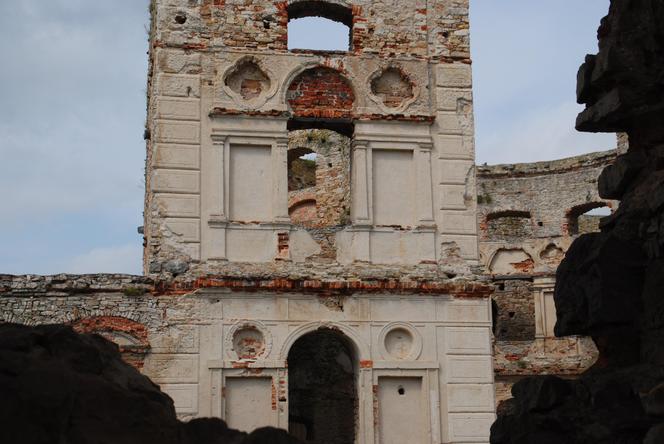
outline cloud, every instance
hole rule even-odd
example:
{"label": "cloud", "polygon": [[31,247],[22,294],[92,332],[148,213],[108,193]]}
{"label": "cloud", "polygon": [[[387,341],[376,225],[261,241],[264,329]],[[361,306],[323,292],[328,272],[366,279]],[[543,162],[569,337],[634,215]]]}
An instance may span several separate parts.
{"label": "cloud", "polygon": [[574,103],[566,102],[553,107],[541,107],[517,116],[508,124],[490,131],[478,131],[477,138],[477,163],[507,163],[530,162],[555,159],[574,156],[590,152],[607,150],[616,148],[616,134],[591,134],[577,132],[574,127],[576,116],[581,108]]}
{"label": "cloud", "polygon": [[65,267],[64,272],[76,274],[99,273],[115,273],[138,274],[142,274],[142,246],[135,244],[128,244],[117,246],[95,248],[85,253],[72,258]]}

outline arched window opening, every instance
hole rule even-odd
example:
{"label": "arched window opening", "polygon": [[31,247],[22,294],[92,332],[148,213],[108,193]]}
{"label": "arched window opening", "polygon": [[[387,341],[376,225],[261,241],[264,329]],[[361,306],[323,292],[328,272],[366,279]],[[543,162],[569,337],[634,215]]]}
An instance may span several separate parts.
{"label": "arched window opening", "polygon": [[488,240],[512,240],[531,237],[533,236],[533,231],[531,213],[527,211],[508,210],[489,214],[486,218],[487,223],[486,225]]}
{"label": "arched window opening", "polygon": [[567,220],[568,234],[573,236],[600,231],[599,225],[602,218],[611,215],[611,209],[605,202],[593,202],[573,207],[568,213]]}
{"label": "arched window opening", "polygon": [[351,444],[355,442],[357,402],[356,376],[358,363],[352,347],[346,337],[333,330],[322,329],[306,335],[296,341],[289,352],[287,360],[289,376],[289,429],[292,434],[305,442],[336,444]]}
{"label": "arched window opening", "polygon": [[287,10],[288,16],[288,50],[349,51],[351,49],[353,17],[351,9],[343,6],[319,1],[302,1],[290,5]]}

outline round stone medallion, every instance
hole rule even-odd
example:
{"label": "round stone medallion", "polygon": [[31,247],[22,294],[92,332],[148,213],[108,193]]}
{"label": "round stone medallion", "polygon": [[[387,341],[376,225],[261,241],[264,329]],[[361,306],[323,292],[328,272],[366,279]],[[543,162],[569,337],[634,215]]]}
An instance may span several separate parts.
{"label": "round stone medallion", "polygon": [[226,343],[229,350],[233,352],[235,358],[241,360],[256,360],[260,358],[264,358],[269,352],[271,348],[271,336],[264,327],[256,322],[245,321],[237,324],[232,328],[227,337]]}
{"label": "round stone medallion", "polygon": [[421,352],[422,346],[422,342],[421,337],[417,331],[411,326],[405,323],[394,323],[385,327],[381,334],[380,343],[382,346],[384,358],[392,360],[414,360],[418,358]]}

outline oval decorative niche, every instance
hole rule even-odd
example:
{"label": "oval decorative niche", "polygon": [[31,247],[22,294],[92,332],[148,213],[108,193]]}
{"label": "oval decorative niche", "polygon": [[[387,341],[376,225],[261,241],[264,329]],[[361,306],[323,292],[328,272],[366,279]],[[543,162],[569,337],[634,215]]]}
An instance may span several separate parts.
{"label": "oval decorative niche", "polygon": [[234,353],[234,358],[241,360],[256,360],[264,357],[269,354],[271,347],[271,336],[260,323],[246,321],[236,324],[229,333],[226,339],[226,348]]}
{"label": "oval decorative niche", "polygon": [[393,110],[402,109],[409,105],[415,99],[414,89],[414,85],[406,75],[398,67],[388,67],[372,77],[370,85],[372,95],[379,99],[382,104],[387,108]]}
{"label": "oval decorative niche", "polygon": [[420,335],[411,325],[404,323],[393,323],[384,328],[380,336],[379,343],[381,344],[384,357],[389,360],[416,360],[420,355],[422,348],[422,340]]}
{"label": "oval decorative niche", "polygon": [[266,100],[268,94],[272,88],[272,83],[267,73],[252,59],[245,59],[240,61],[233,67],[229,70],[225,76],[224,84],[232,93],[233,97],[242,101],[253,103],[260,101],[262,99]]}

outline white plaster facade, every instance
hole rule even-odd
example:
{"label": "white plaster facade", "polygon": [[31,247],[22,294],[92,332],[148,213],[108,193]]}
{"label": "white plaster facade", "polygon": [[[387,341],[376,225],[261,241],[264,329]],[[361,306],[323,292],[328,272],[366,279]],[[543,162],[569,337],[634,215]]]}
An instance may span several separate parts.
{"label": "white plaster facade", "polygon": [[[145,373],[174,398],[179,414],[186,418],[214,416],[226,419],[230,426],[246,430],[267,425],[289,428],[289,353],[300,338],[317,331],[333,331],[349,345],[357,398],[354,415],[354,443],[404,444],[487,443],[494,416],[490,289],[469,271],[479,261],[471,69],[467,51],[436,56],[412,55],[428,47],[441,50],[425,33],[401,54],[380,57],[373,53],[302,53],[228,45],[218,38],[183,49],[188,34],[182,32],[191,23],[191,35],[207,35],[208,10],[183,0],[156,0],[154,10],[152,68],[149,96],[145,270],[149,274],[171,273],[188,282],[203,277],[196,290],[184,299],[208,307],[191,322],[174,319],[153,338],[180,338],[165,348],[153,348],[145,363]],[[289,215],[288,162],[290,124],[310,124],[312,119],[298,114],[292,88],[303,75],[319,69],[322,76],[339,77],[334,86],[317,86],[322,97],[331,89],[347,107],[323,111],[314,121],[351,128],[349,220],[334,231],[335,258],[321,258],[313,230],[292,223]],[[467,15],[467,2],[441,0],[417,9],[432,29],[448,26],[462,43],[467,38]],[[373,10],[379,15],[391,9],[381,1],[344,2],[334,2],[356,18]],[[388,103],[373,93],[372,82],[388,71],[380,93],[390,95],[389,80],[394,78],[405,98]],[[227,23],[238,13],[237,21],[247,20],[242,6],[227,4],[219,8]],[[172,25],[175,12],[188,19],[186,25]],[[270,23],[260,23],[258,29],[270,34]],[[451,23],[442,21],[441,11],[451,14]],[[283,2],[285,10],[300,1]],[[218,285],[207,285],[210,275]],[[367,26],[357,20],[358,31]]]}
{"label": "white plaster facade", "polygon": [[[458,300],[442,295],[354,295],[343,300],[343,310],[328,307],[315,297],[303,294],[277,294],[233,293],[204,290],[197,297],[203,298],[207,320],[198,325],[178,325],[158,334],[159,338],[175,338],[174,342],[158,346],[164,339],[156,339],[144,371],[175,400],[177,411],[184,417],[215,416],[225,418],[230,426],[247,430],[266,425],[288,428],[288,373],[286,362],[289,350],[298,339],[321,328],[333,329],[348,338],[352,344],[358,397],[356,443],[479,443],[488,441],[488,430],[494,419],[494,404],[490,306],[487,300]],[[234,337],[249,329],[259,330],[264,344],[258,356],[241,359],[234,347]],[[413,409],[413,399],[394,396],[398,385],[405,385],[415,391],[417,408]],[[406,332],[395,347],[391,335],[393,331]],[[398,430],[407,430],[411,440],[401,440]],[[381,435],[377,429],[388,427]],[[414,396],[409,388],[406,394]]]}

